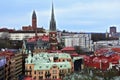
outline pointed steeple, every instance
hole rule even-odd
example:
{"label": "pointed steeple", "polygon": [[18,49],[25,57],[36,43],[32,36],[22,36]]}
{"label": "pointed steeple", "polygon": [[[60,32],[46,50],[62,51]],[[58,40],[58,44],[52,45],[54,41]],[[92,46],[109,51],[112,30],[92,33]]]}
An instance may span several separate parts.
{"label": "pointed steeple", "polygon": [[50,27],[50,31],[56,31],[56,23],[54,14],[54,10],[53,1],[52,3],[52,9],[51,14]]}
{"label": "pointed steeple", "polygon": [[32,16],[33,19],[36,19],[36,13],[34,9]]}

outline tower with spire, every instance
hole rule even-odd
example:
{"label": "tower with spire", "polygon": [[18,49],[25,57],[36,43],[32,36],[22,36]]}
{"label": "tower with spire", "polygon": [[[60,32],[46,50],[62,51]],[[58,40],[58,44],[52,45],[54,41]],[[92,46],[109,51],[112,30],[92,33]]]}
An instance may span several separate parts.
{"label": "tower with spire", "polygon": [[34,31],[37,29],[37,18],[36,13],[37,12],[33,11],[32,18],[32,27]]}
{"label": "tower with spire", "polygon": [[58,45],[57,41],[57,37],[56,24],[54,13],[54,8],[53,3],[52,1],[52,6],[51,17],[49,31],[49,38],[50,46],[50,50],[57,50],[58,49],[57,46]]}
{"label": "tower with spire", "polygon": [[35,30],[35,36],[37,39],[37,18],[35,10],[34,9],[32,16],[32,28],[34,32]]}
{"label": "tower with spire", "polygon": [[50,27],[50,31],[56,31],[56,23],[54,14],[54,10],[53,1],[52,3],[52,9],[51,14]]}

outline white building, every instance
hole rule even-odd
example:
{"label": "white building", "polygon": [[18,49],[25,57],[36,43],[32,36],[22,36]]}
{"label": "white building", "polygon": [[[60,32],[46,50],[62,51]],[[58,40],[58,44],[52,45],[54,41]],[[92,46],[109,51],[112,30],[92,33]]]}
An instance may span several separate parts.
{"label": "white building", "polygon": [[94,50],[96,50],[100,48],[111,47],[120,47],[120,42],[119,44],[120,41],[118,40],[109,40],[105,41],[100,41],[94,42]]}
{"label": "white building", "polygon": [[[33,37],[34,35],[35,37],[35,32],[33,31],[16,31],[10,32],[6,31],[8,32],[3,31],[1,32],[0,33],[0,38],[2,39],[9,38],[11,40],[21,40]],[[46,35],[50,34],[48,32],[44,33],[42,33],[38,32],[37,35],[39,36]]]}
{"label": "white building", "polygon": [[[21,31],[15,31],[17,32],[12,32],[8,35],[10,35],[9,38],[11,40],[21,40],[33,37],[34,35],[35,37],[35,33],[33,32]],[[37,33],[38,36],[47,35],[49,34],[47,33]]]}
{"label": "white building", "polygon": [[69,47],[80,46],[82,48],[86,48],[90,51],[94,50],[93,49],[91,37],[91,34],[87,33],[81,33],[79,34],[71,34],[63,36],[62,35],[63,42],[64,40],[65,47]]}

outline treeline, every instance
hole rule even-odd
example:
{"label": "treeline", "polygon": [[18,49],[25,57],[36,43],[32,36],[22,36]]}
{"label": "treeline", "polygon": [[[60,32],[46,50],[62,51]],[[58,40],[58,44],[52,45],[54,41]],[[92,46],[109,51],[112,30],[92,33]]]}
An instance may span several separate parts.
{"label": "treeline", "polygon": [[20,41],[15,41],[7,39],[0,39],[0,49],[5,48],[13,49],[17,49],[22,48],[22,43],[24,42]]}
{"label": "treeline", "polygon": [[92,33],[91,38],[93,41],[93,42],[97,41],[108,40],[117,40],[119,38],[113,37],[109,37],[109,34],[103,33]]}

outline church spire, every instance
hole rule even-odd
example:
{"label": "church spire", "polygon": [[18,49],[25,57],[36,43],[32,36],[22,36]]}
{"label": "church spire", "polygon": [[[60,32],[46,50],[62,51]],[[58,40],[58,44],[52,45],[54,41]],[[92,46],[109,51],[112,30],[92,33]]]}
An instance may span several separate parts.
{"label": "church spire", "polygon": [[53,1],[52,3],[52,9],[51,14],[50,27],[50,31],[56,31],[56,23],[54,15],[54,10]]}
{"label": "church spire", "polygon": [[32,19],[36,19],[36,14],[34,9],[32,16]]}

